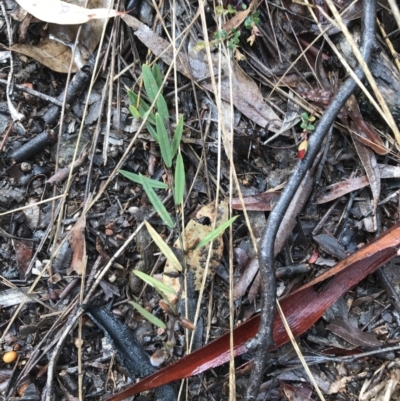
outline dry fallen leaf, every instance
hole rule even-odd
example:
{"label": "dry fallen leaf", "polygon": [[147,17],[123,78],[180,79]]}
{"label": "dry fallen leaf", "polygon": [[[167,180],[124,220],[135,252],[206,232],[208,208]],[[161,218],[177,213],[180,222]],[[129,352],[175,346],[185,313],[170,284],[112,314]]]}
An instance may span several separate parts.
{"label": "dry fallen leaf", "polygon": [[[75,25],[48,24],[47,32],[48,36],[44,37],[39,43],[29,44],[22,43],[14,44],[11,49],[34,59],[49,68],[57,72],[64,73],[68,73],[70,68],[72,53],[74,57],[74,61],[70,71],[74,73],[88,63],[90,57],[98,45],[101,36],[104,20],[97,19],[87,22],[81,26]],[[88,0],[87,7],[93,9],[104,8],[108,6],[110,0]],[[29,13],[21,24],[25,24],[27,30],[32,17]],[[75,45],[78,29],[81,29],[78,43]],[[77,5],[83,4],[83,0],[73,0]],[[75,48],[74,52],[71,51]]]}
{"label": "dry fallen leaf", "polygon": [[226,30],[224,31],[229,32],[233,29],[236,29],[241,25],[248,15],[252,9],[254,5],[253,1],[246,10],[238,12],[222,26],[222,30]]}
{"label": "dry fallen leaf", "polygon": [[[207,260],[209,244],[198,249],[195,249],[196,245],[208,234],[213,231],[212,222],[216,219],[216,228],[228,220],[228,204],[225,200],[218,207],[215,212],[215,203],[204,206],[196,213],[196,219],[190,220],[184,230],[183,239],[187,250],[186,255],[187,268],[194,272],[195,280],[195,285],[196,291],[200,289]],[[224,245],[222,235],[213,241],[212,253],[210,259],[207,279],[212,279],[219,264],[221,259]],[[176,292],[180,292],[180,284],[179,279],[170,277],[166,274],[163,274],[163,283],[172,287]],[[171,264],[167,262],[164,269],[164,273],[173,273],[179,273]],[[208,217],[211,222],[211,225],[203,225],[197,220]],[[180,242],[179,239],[174,243],[174,247],[180,249]]]}
{"label": "dry fallen leaf", "polygon": [[106,8],[88,9],[62,1],[56,0],[16,0],[19,5],[35,17],[42,21],[63,25],[69,25],[82,24],[93,19],[103,19],[122,15],[125,13],[113,9],[109,10]]}

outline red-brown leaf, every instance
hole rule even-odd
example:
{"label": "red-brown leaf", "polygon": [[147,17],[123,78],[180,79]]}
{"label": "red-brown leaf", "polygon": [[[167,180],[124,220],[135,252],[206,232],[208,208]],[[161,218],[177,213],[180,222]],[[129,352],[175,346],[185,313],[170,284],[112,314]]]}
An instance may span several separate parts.
{"label": "red-brown leaf", "polygon": [[[292,331],[294,336],[298,336],[311,327],[336,300],[368,275],[397,255],[400,242],[400,224],[397,224],[365,247],[340,262],[333,268],[310,282],[280,301],[281,307]],[[155,388],[173,381],[189,377],[200,373],[229,361],[230,357],[229,344],[229,332],[204,347],[186,356],[172,365],[166,367],[119,393],[108,398],[107,401],[120,401],[128,397],[143,391]],[[246,343],[258,332],[259,316],[255,316],[234,330],[234,352],[236,356],[247,351]],[[290,340],[278,315],[274,321],[274,341],[277,348]]]}

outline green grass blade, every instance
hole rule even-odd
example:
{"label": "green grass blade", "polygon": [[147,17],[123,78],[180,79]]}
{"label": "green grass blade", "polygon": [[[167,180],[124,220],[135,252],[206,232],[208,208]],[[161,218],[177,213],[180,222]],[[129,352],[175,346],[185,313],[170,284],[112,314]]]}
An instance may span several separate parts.
{"label": "green grass blade", "polygon": [[130,104],[136,107],[137,107],[138,103],[138,95],[132,91],[133,90],[128,89],[127,93],[129,101]]}
{"label": "green grass blade", "polygon": [[156,127],[158,139],[162,157],[165,164],[168,168],[172,168],[172,152],[171,145],[169,140],[167,131],[165,127],[165,124],[160,114],[158,112],[156,115]]}
{"label": "green grass blade", "polygon": [[163,329],[167,329],[165,323],[151,313],[145,309],[140,305],[133,301],[128,302],[147,320],[154,325]]}
{"label": "green grass blade", "polygon": [[164,97],[163,97],[161,93],[157,100],[156,104],[157,110],[164,122],[169,120],[169,112],[167,104]]}
{"label": "green grass blade", "polygon": [[235,216],[230,219],[224,223],[222,224],[210,233],[203,238],[196,247],[196,249],[198,249],[207,244],[221,235],[225,230],[227,228],[240,216]]}
{"label": "green grass blade", "polygon": [[131,104],[130,106],[129,104],[129,110],[133,117],[139,120],[141,120],[142,117],[139,111],[136,107]]}
{"label": "green grass blade", "polygon": [[152,73],[155,80],[158,86],[158,90],[162,85],[163,80],[162,76],[161,71],[158,65],[156,64],[154,64],[152,68]]}
{"label": "green grass blade", "polygon": [[175,290],[160,281],[145,273],[140,271],[134,270],[133,269],[133,273],[142,280],[154,288],[164,297],[165,294],[175,294]]}
{"label": "green grass blade", "polygon": [[174,224],[170,215],[166,209],[164,205],[157,195],[153,189],[144,178],[143,176],[139,176],[141,177],[141,183],[150,201],[154,208],[161,218],[170,228],[174,228]]}
{"label": "green grass blade", "polygon": [[147,123],[146,126],[147,129],[155,141],[158,143],[159,141],[157,133],[153,126],[149,123]]}
{"label": "green grass blade", "polygon": [[174,184],[175,185],[174,192],[175,203],[178,205],[182,203],[184,195],[185,183],[185,173],[182,155],[180,154],[179,153],[176,160]]}
{"label": "green grass blade", "polygon": [[171,249],[165,242],[161,237],[147,221],[145,221],[145,224],[151,237],[156,244],[164,255],[169,263],[173,266],[174,266],[177,271],[182,271],[182,267],[179,261]]}
{"label": "green grass blade", "polygon": [[[142,75],[147,96],[152,103],[155,99],[159,89],[159,87],[153,74],[149,67],[146,65],[142,65]],[[167,121],[169,118],[169,114],[167,105],[165,99],[162,95],[161,92],[156,102],[156,106],[158,113],[162,116],[163,121]]]}
{"label": "green grass blade", "polygon": [[148,66],[144,64],[142,67],[142,76],[144,84],[144,86],[147,96],[151,103],[154,102],[155,99],[158,92],[159,88],[151,70]]}
{"label": "green grass blade", "polygon": [[155,115],[154,113],[150,113],[149,111],[146,112],[142,106],[142,104],[139,108],[139,111],[140,113],[143,117],[143,119],[146,118],[146,117],[148,113],[148,117],[147,122],[152,123],[150,124],[155,125],[156,124]]}
{"label": "green grass blade", "polygon": [[142,184],[142,179],[146,180],[149,185],[153,188],[162,189],[168,189],[168,185],[162,182],[154,180],[144,176],[123,170],[119,170],[120,175],[121,174],[130,180],[139,184]]}
{"label": "green grass blade", "polygon": [[183,130],[183,117],[184,116],[180,115],[175,131],[172,141],[172,156],[173,158],[176,154],[180,144],[182,136]]}

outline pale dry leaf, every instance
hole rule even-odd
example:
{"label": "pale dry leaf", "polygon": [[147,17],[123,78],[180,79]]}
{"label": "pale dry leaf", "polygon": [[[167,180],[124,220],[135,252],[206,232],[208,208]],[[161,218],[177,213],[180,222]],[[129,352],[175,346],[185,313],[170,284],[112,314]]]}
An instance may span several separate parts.
{"label": "pale dry leaf", "polygon": [[[54,71],[61,73],[67,73],[68,71],[72,55],[71,49],[68,47],[58,42],[53,41],[48,38],[45,38],[34,46],[27,44],[14,44],[10,49],[14,51],[32,58]],[[72,72],[76,72],[78,68],[74,62],[72,68]]]}
{"label": "pale dry leaf", "polygon": [[88,9],[62,1],[56,0],[16,0],[19,5],[31,14],[40,20],[46,22],[63,25],[72,25],[85,23],[93,19],[104,19],[122,15],[125,13],[111,9],[111,10],[106,8]]}
{"label": "pale dry leaf", "polygon": [[[196,290],[200,289],[203,278],[204,271],[206,266],[209,244],[198,249],[194,249],[201,239],[214,230],[212,224],[206,226],[195,220],[208,217],[212,223],[216,219],[215,227],[219,226],[228,220],[228,211],[229,213],[228,203],[224,201],[215,209],[215,203],[203,206],[196,214],[196,219],[191,219],[183,231],[183,240],[185,244],[186,252],[186,266],[193,271],[195,279],[195,286]],[[211,257],[210,259],[207,279],[212,280],[221,260],[224,247],[222,235],[213,241]],[[165,284],[173,288],[176,292],[180,291],[181,287],[179,279],[169,276],[168,274],[178,273],[171,264],[167,262],[164,269],[163,282]],[[180,249],[180,242],[179,239],[174,243],[174,247]]]}

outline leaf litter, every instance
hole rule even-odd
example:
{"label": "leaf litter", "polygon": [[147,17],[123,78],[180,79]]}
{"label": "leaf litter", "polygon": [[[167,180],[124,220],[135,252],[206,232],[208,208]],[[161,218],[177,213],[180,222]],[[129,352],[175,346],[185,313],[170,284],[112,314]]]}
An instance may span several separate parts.
{"label": "leaf litter", "polygon": [[[5,352],[20,347],[22,377],[33,373],[37,375],[27,394],[37,397],[54,385],[71,397],[84,393],[79,378],[84,379],[88,396],[109,395],[115,391],[100,373],[112,370],[118,390],[126,383],[124,374],[108,364],[107,337],[114,345],[123,331],[117,327],[132,327],[143,349],[144,370],[148,369],[147,358],[168,352],[167,365],[175,361],[187,363],[184,329],[174,327],[177,317],[171,311],[161,312],[160,295],[142,283],[133,290],[128,285],[130,272],[142,269],[169,284],[177,297],[187,298],[187,305],[175,312],[192,320],[192,303],[204,280],[207,286],[203,296],[195,341],[201,346],[210,339],[223,339],[211,347],[215,355],[202,349],[190,364],[193,373],[213,367],[229,359],[228,328],[228,317],[235,306],[234,325],[247,320],[249,326],[238,326],[236,333],[244,333],[236,354],[256,333],[257,325],[251,317],[260,308],[255,244],[251,245],[237,189],[229,186],[231,167],[224,151],[219,154],[217,118],[205,51],[195,51],[197,37],[201,40],[197,9],[176,8],[177,35],[177,90],[172,75],[166,79],[164,91],[168,113],[174,115],[175,99],[184,122],[179,160],[185,171],[186,183],[175,200],[184,202],[184,210],[174,207],[170,191],[175,166],[146,130],[135,134],[142,121],[131,117],[126,94],[121,88],[129,87],[149,104],[153,101],[141,89],[140,67],[148,50],[152,63],[156,57],[163,75],[174,62],[174,52],[162,28],[149,28],[156,14],[138,6],[134,16],[118,10],[106,31],[111,45],[98,51],[106,57],[101,72],[83,67],[99,43],[103,20],[92,30],[81,32],[80,51],[72,70],[98,77],[90,97],[87,92],[88,78],[77,85],[81,90],[68,98],[68,106],[59,122],[60,108],[52,113],[44,100],[25,97],[14,90],[14,99],[29,120],[14,126],[2,147],[6,155],[18,155],[13,161],[4,157],[5,179],[1,197],[2,291],[12,287],[12,300],[3,304],[3,320],[15,319],[14,306],[23,301],[31,283],[33,292],[19,315],[27,327],[37,327],[34,342],[17,320],[4,329]],[[364,356],[369,364],[351,362],[356,370],[345,370],[340,354],[356,346],[382,348],[382,341],[394,335],[396,328],[396,279],[378,281],[372,275],[357,286],[358,280],[386,260],[398,263],[396,252],[398,245],[391,229],[374,247],[372,237],[393,225],[398,208],[397,145],[391,136],[381,137],[387,126],[358,91],[341,111],[337,120],[350,135],[342,135],[337,128],[321,150],[319,162],[314,166],[284,219],[276,247],[279,283],[278,291],[290,322],[302,322],[302,347],[320,353],[335,352],[337,360],[320,362],[334,371],[335,379],[327,377],[318,366],[313,369],[327,395],[346,391],[349,397],[367,399],[375,384],[370,382],[361,387],[356,380],[379,371],[379,361],[374,355]],[[344,71],[333,58],[331,50],[319,39],[295,65],[289,65],[303,50],[304,44],[318,29],[300,4],[286,5],[288,13],[272,4],[259,7],[261,23],[253,46],[248,45],[251,34],[240,25],[254,12],[250,4],[245,12],[239,7],[235,16],[220,28],[207,16],[209,32],[241,29],[240,50],[248,60],[236,62],[215,46],[211,52],[212,67],[216,78],[221,70],[220,96],[224,101],[226,128],[234,121],[234,161],[239,183],[252,227],[262,226],[294,169],[298,145],[313,136],[313,131],[300,127],[301,115],[315,116],[316,123],[340,86]],[[49,36],[43,24],[28,16],[21,26],[12,49],[31,48],[24,53],[40,62],[35,64],[13,52],[18,83],[34,84],[37,89],[63,101],[64,78],[49,71],[68,72],[76,30],[67,28],[56,9],[60,5],[79,12],[68,21],[90,27],[92,14],[101,19],[107,18],[109,2],[99,12],[74,8],[56,1],[45,4],[50,12],[35,14],[40,21],[52,20],[55,24],[48,31],[67,38],[45,61]],[[300,384],[311,380],[298,368],[287,374],[273,370],[288,367],[293,350],[286,348],[273,355],[278,362],[263,376],[263,398],[300,395]],[[396,120],[399,114],[395,94],[397,71],[392,69],[392,60],[377,55],[370,66]],[[232,244],[228,232],[213,240],[206,281],[203,276],[208,257],[208,246],[195,248],[212,230],[216,214],[213,208],[216,190],[223,198],[221,218],[216,225],[228,220],[229,208],[237,209]],[[103,332],[90,321],[83,324],[81,333],[72,330],[79,317],[76,299],[83,299],[95,305],[91,315]],[[73,157],[78,124],[85,120],[91,151],[80,158]],[[136,233],[147,219],[162,241],[175,244],[160,256],[148,236]],[[206,373],[204,397],[230,398],[228,392],[219,381]],[[167,324],[158,330],[125,304],[132,296],[137,305]],[[76,340],[65,339],[60,361],[52,348],[61,327]],[[386,391],[396,397],[396,371],[388,366],[388,375],[377,384],[390,387]],[[343,14],[345,24],[357,26],[362,15],[356,5]],[[324,303],[329,297],[332,303],[335,283],[343,290],[341,297],[327,312]],[[150,175],[153,200],[143,194],[141,176]],[[339,268],[354,267],[346,282],[340,281],[340,269],[329,271],[328,263]],[[247,375],[237,375],[237,393],[242,395],[248,385]],[[181,271],[164,260],[170,251],[184,267]],[[344,41],[334,26],[326,32],[341,47]],[[82,106],[87,98],[93,106],[89,120],[84,118]],[[231,245],[243,262],[229,264]],[[161,217],[153,212],[154,200],[165,204]],[[160,13],[170,36],[173,30],[164,9]],[[198,378],[189,381],[188,393],[194,397]],[[157,122],[165,140],[171,133],[169,127]],[[72,149],[71,156],[64,165],[59,155]],[[63,142],[53,148],[50,156],[47,145],[57,139]],[[70,314],[56,320],[55,307]],[[173,351],[157,350],[157,344],[170,344]],[[182,289],[186,267],[188,272],[187,295]],[[318,85],[328,76],[332,79],[330,88]],[[27,205],[30,218],[15,209]],[[317,17],[327,26],[322,10],[316,8]],[[311,397],[312,387],[308,382],[302,389]],[[117,352],[118,363],[124,364],[123,350]],[[75,361],[84,356],[83,373]],[[226,366],[216,373],[222,378],[228,371]],[[87,209],[84,202],[95,194],[94,200]],[[381,77],[386,74],[394,83],[388,85]],[[191,29],[191,39],[184,39],[185,29]],[[111,300],[111,313],[102,307]],[[61,362],[67,360],[68,368],[63,372]],[[281,384],[271,385],[273,374]],[[232,300],[228,294],[231,283],[234,290]],[[234,114],[229,104],[232,89]],[[123,167],[125,177],[114,174]],[[230,205],[226,200],[231,192],[234,198]],[[128,1],[125,8],[133,10],[133,3]],[[92,351],[104,352],[104,360]],[[133,372],[134,378],[143,376],[142,372]],[[61,196],[66,200],[61,205],[56,198]],[[296,336],[301,331],[292,323]],[[180,221],[188,223],[179,231]],[[53,260],[52,269],[43,270]],[[330,279],[326,285],[318,277]],[[42,134],[50,127],[52,134]]]}

